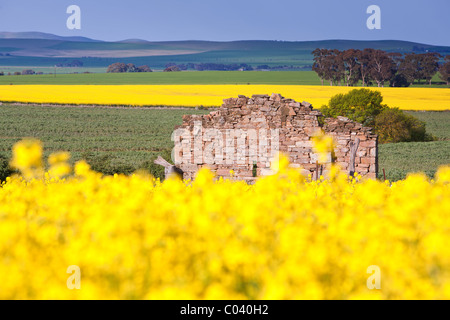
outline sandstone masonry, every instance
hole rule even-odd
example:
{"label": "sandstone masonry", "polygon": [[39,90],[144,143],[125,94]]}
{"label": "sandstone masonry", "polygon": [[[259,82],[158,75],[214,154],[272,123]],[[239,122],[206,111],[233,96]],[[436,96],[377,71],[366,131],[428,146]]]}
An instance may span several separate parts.
{"label": "sandstone masonry", "polygon": [[[176,132],[185,134],[174,134],[175,145],[174,154],[175,164],[184,171],[184,179],[194,178],[197,171],[203,166],[207,166],[219,176],[229,177],[232,169],[236,179],[253,181],[255,176],[271,175],[270,164],[273,156],[279,151],[289,156],[292,167],[304,168],[304,173],[316,173],[318,155],[313,151],[311,138],[319,128],[327,134],[333,136],[336,146],[333,160],[341,166],[344,170],[348,169],[350,158],[350,142],[360,139],[355,159],[355,171],[361,175],[371,178],[376,178],[378,167],[377,135],[372,133],[371,128],[365,127],[344,117],[324,119],[323,115],[306,102],[297,102],[291,99],[286,99],[278,94],[270,95],[254,95],[250,98],[241,95],[237,98],[225,99],[223,104],[218,110],[205,115],[185,115],[181,126],[176,127]],[[333,161],[331,153],[327,162]]]}

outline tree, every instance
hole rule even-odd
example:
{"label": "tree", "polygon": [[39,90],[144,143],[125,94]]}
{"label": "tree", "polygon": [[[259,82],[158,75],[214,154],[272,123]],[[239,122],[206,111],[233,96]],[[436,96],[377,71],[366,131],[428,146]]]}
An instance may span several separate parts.
{"label": "tree", "polygon": [[399,73],[403,75],[408,81],[411,85],[416,79],[420,83],[420,79],[426,79],[431,86],[431,80],[438,70],[439,66],[438,61],[441,56],[437,53],[428,53],[418,54],[412,53],[410,54],[406,54],[405,58],[400,65],[399,69]]}
{"label": "tree", "polygon": [[152,72],[151,68],[147,65],[142,65],[144,66],[140,66],[137,68],[137,72]]}
{"label": "tree", "polygon": [[343,64],[344,70],[344,78],[347,86],[352,86],[358,82],[360,78],[360,66],[358,62],[358,57],[360,50],[351,49],[341,52],[341,60]]}
{"label": "tree", "polygon": [[172,66],[170,66],[165,69],[164,68],[164,72],[173,72],[182,71],[177,67],[179,66],[174,65]]}
{"label": "tree", "polygon": [[325,61],[326,57],[328,54],[328,49],[322,49],[316,48],[312,53],[314,57],[314,62],[312,68],[312,70],[316,72],[321,80],[322,85],[324,84],[325,74]]}
{"label": "tree", "polygon": [[115,63],[111,65],[107,68],[107,73],[114,73],[133,72],[152,72],[152,70],[146,65],[145,65],[138,67],[131,63],[126,64],[124,63]]}
{"label": "tree", "polygon": [[372,51],[375,49],[365,49],[362,51],[358,51],[357,54],[357,59],[359,63],[360,76],[362,81],[362,85],[363,87],[370,82],[370,71],[371,59]]}
{"label": "tree", "polygon": [[419,55],[414,53],[409,53],[411,54],[406,54],[402,62],[400,63],[398,72],[407,80],[410,85],[413,84],[414,80],[418,79],[420,76],[420,70]]}
{"label": "tree", "polygon": [[131,63],[130,63],[126,65],[127,67],[127,68],[126,72],[137,72],[137,69],[135,65]]}
{"label": "tree", "polygon": [[425,78],[429,83],[429,85],[431,85],[431,81],[433,77],[437,72],[439,69],[439,61],[440,57],[443,57],[438,53],[426,53],[420,55],[420,65],[422,73],[423,78]]}
{"label": "tree", "polygon": [[127,72],[127,65],[123,63],[115,63],[109,66],[108,65],[107,73],[118,73]]}
{"label": "tree", "polygon": [[443,81],[445,81],[448,86],[450,82],[450,55],[447,55],[445,58],[445,63],[441,65],[439,69],[440,77]]}
{"label": "tree", "polygon": [[391,79],[395,75],[396,71],[396,65],[394,61],[391,56],[384,51],[380,50],[371,50],[370,55],[369,72],[371,76],[377,83],[378,87],[384,87],[384,82]]}
{"label": "tree", "polygon": [[405,77],[405,76],[401,74],[396,74],[390,81],[390,87],[409,87],[410,83],[408,81]]}
{"label": "tree", "polygon": [[332,50],[327,50],[323,62],[324,74],[323,78],[329,81],[331,86],[333,86],[333,83],[340,83],[344,76],[343,66],[340,55],[340,51],[336,49]]}
{"label": "tree", "polygon": [[375,122],[375,117],[385,109],[386,109],[388,105],[382,104],[383,98],[380,92],[367,89],[354,89],[345,94],[337,94],[330,99],[328,106],[324,105],[321,109],[322,114],[326,117],[331,117],[344,116],[354,121],[361,123],[366,126],[373,126]]}
{"label": "tree", "polygon": [[379,141],[381,143],[385,143],[419,141],[424,141],[431,140],[429,136],[426,132],[425,122],[421,121],[413,116],[405,114],[405,113],[397,108],[387,108],[375,117],[375,131],[378,135]]}
{"label": "tree", "polygon": [[30,69],[26,69],[24,70],[23,70],[21,74],[24,75],[34,75],[35,73],[36,72]]}

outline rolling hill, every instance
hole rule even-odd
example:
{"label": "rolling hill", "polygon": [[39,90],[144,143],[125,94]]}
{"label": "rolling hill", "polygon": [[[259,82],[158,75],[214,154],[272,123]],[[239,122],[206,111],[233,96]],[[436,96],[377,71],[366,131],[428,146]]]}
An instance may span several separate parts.
{"label": "rolling hill", "polygon": [[317,48],[335,48],[341,50],[351,48],[359,49],[372,48],[401,53],[434,51],[445,55],[450,53],[450,47],[436,46],[411,42],[393,40],[371,41],[337,40],[311,41],[269,41],[257,40],[224,42],[208,41],[184,41],[154,42],[138,39],[132,39],[115,42],[100,41],[82,37],[63,37],[50,34],[36,32],[18,33],[0,32],[0,66],[51,66],[77,59],[81,60],[85,67],[105,67],[112,63],[120,61],[139,65],[146,64],[153,68],[162,68],[168,63],[221,63],[225,64],[238,63],[246,63],[251,65],[288,66],[307,69],[312,65],[311,51]]}

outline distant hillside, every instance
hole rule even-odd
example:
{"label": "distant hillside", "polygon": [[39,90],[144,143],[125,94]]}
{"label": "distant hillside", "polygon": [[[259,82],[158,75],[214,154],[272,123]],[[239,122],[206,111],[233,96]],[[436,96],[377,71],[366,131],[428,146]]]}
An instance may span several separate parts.
{"label": "distant hillside", "polygon": [[100,40],[94,40],[86,37],[68,36],[67,37],[63,36],[58,36],[53,34],[38,32],[0,32],[0,39],[32,39],[55,40],[69,41],[88,42],[97,42]]}
{"label": "distant hillside", "polygon": [[352,48],[357,49],[372,48],[401,53],[414,52],[420,53],[428,51],[438,52],[444,55],[450,54],[450,47],[429,45],[411,42],[391,40],[375,41],[335,40],[315,41],[237,41],[224,42],[204,41],[185,41],[153,42],[137,39],[132,39],[115,42],[104,42],[81,37],[63,37],[38,32],[16,33],[0,32],[0,66],[50,66],[67,63],[74,59],[82,61],[85,67],[105,67],[112,63],[117,62],[133,63],[137,65],[146,64],[153,68],[162,68],[168,63],[184,64],[193,63],[238,64],[278,66],[289,66],[308,69],[312,64],[311,51],[317,48],[334,48],[342,50]]}

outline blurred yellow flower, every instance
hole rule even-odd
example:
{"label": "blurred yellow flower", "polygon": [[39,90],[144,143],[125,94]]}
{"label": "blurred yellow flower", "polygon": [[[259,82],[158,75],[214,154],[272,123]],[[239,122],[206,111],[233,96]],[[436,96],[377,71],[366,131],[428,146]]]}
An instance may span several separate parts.
{"label": "blurred yellow flower", "polygon": [[48,163],[51,165],[54,165],[63,162],[67,162],[70,158],[70,153],[66,152],[58,152],[50,155],[48,159]]}
{"label": "blurred yellow flower", "polygon": [[27,169],[34,168],[39,168],[43,166],[42,159],[43,150],[42,143],[38,140],[29,138],[21,141],[15,144],[13,148],[13,157],[11,162],[11,166],[22,171]]}
{"label": "blurred yellow flower", "polygon": [[327,162],[331,162],[329,157],[333,151],[335,146],[334,141],[332,137],[327,135],[322,131],[324,130],[319,129],[312,138],[313,144],[313,150],[319,155],[318,160],[319,163],[323,164]]}
{"label": "blurred yellow flower", "polygon": [[[450,299],[450,218],[450,166],[440,168],[433,181],[421,174],[408,175],[407,179],[390,184],[384,181],[351,179],[336,165],[330,165],[328,177],[315,181],[304,178],[298,169],[289,167],[289,161],[282,155],[272,164],[278,171],[273,175],[260,178],[252,185],[227,179],[218,179],[206,168],[199,171],[194,182],[172,178],[161,182],[142,172],[131,175],[104,176],[91,170],[85,160],[76,163],[73,175],[67,175],[68,154],[50,156],[52,165],[48,173],[31,180],[15,175],[0,186],[0,299]],[[41,143],[21,141],[14,148],[15,161],[22,169],[40,165]],[[74,265],[81,269],[81,289],[69,290],[67,268]],[[381,289],[368,289],[368,266],[377,266],[381,272]]]}

